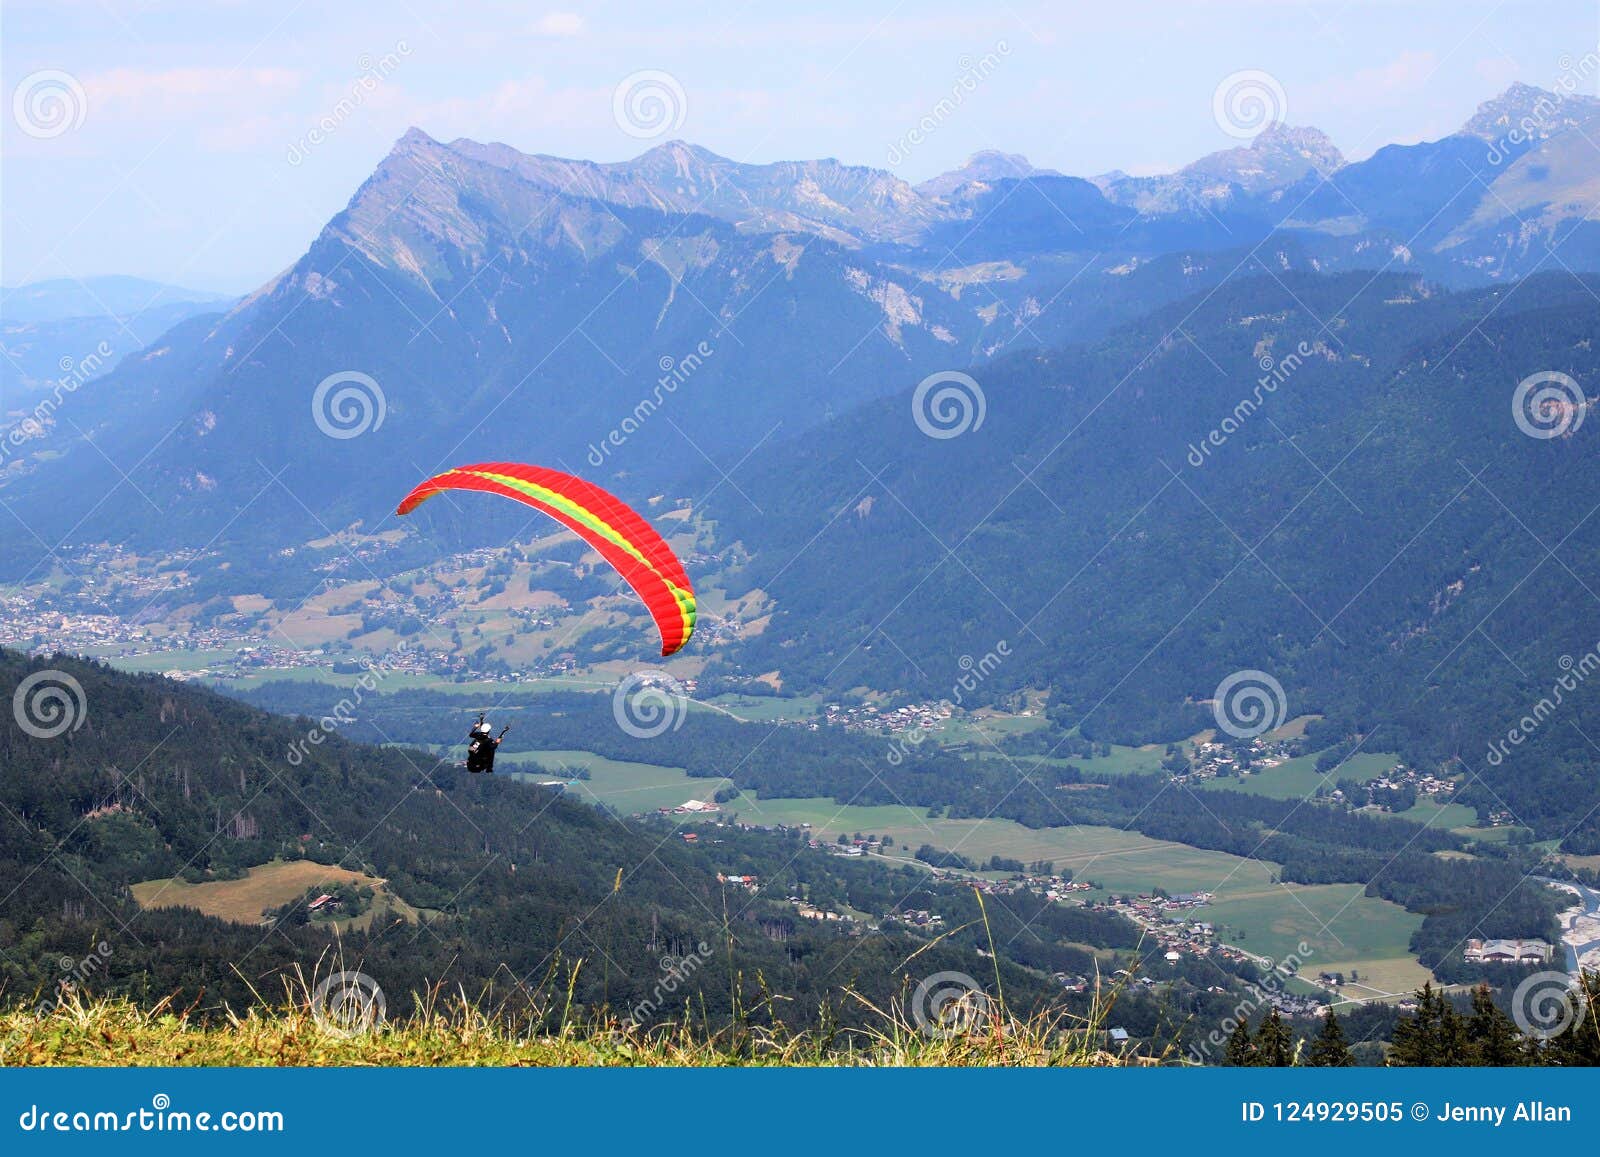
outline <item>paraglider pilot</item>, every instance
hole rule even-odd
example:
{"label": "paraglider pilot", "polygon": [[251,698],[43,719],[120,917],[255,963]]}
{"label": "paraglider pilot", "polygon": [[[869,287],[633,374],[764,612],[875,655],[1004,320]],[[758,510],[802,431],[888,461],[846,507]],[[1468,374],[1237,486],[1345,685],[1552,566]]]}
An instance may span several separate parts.
{"label": "paraglider pilot", "polygon": [[502,729],[499,736],[491,736],[491,726],[485,722],[484,713],[481,713],[469,733],[466,766],[468,773],[492,773],[496,751],[508,729],[509,725]]}

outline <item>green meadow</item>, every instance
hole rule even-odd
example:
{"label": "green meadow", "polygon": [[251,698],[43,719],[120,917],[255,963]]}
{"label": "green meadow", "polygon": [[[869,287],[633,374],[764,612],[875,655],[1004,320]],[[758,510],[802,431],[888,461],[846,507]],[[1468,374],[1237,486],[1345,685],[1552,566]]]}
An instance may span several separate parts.
{"label": "green meadow", "polygon": [[1397,759],[1391,754],[1362,752],[1355,755],[1337,768],[1326,773],[1316,772],[1315,765],[1317,754],[1298,756],[1274,767],[1249,775],[1242,780],[1234,778],[1222,778],[1205,782],[1205,787],[1244,791],[1276,799],[1306,798],[1314,794],[1319,787],[1333,788],[1339,780],[1369,781],[1392,769]]}
{"label": "green meadow", "polygon": [[[497,769],[510,769],[528,779],[537,781],[568,780],[567,793],[586,802],[606,804],[624,815],[649,813],[663,807],[675,807],[690,799],[708,800],[729,781],[721,779],[689,777],[683,769],[614,760],[585,751],[506,752],[497,757]],[[588,778],[571,781],[572,774],[581,769],[587,772]]]}
{"label": "green meadow", "polygon": [[[1408,951],[1409,940],[1421,919],[1394,904],[1363,895],[1360,886],[1280,884],[1275,864],[1150,838],[1135,832],[1096,826],[1028,828],[1010,820],[929,818],[924,809],[895,805],[852,805],[825,798],[762,798],[743,793],[723,805],[722,815],[753,824],[811,826],[812,837],[825,841],[859,833],[889,836],[896,844],[887,855],[905,860],[924,842],[984,862],[994,855],[1030,862],[1044,859],[1099,887],[1099,895],[1148,892],[1159,887],[1170,893],[1205,891],[1216,894],[1216,902],[1194,914],[1217,924],[1223,939],[1253,953],[1279,959],[1291,954],[1302,956],[1304,971],[1356,971],[1373,985],[1358,994],[1363,998],[1402,993],[1420,985],[1428,976]],[[680,769],[614,761],[578,750],[502,755],[541,779],[584,767],[591,777],[566,788],[578,798],[607,804],[625,814],[636,814],[694,799],[709,800],[728,780],[690,777]]]}

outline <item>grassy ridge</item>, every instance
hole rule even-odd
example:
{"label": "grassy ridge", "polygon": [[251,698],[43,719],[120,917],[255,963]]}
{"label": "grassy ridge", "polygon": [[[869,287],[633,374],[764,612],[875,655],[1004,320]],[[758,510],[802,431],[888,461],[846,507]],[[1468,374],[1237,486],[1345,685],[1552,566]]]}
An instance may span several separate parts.
{"label": "grassy ridge", "polygon": [[460,996],[442,1001],[436,995],[414,1016],[355,1033],[316,1015],[309,997],[279,1011],[230,1015],[221,1022],[201,1023],[163,1004],[146,1011],[122,999],[67,999],[49,1010],[14,1010],[0,1015],[0,1066],[490,1066],[713,1067],[736,1066],[1031,1066],[1084,1067],[1127,1063],[1101,1048],[1097,1020],[1075,1025],[1043,1020],[1017,1021],[995,1002],[962,1033],[929,1037],[897,1010],[882,1012],[882,1028],[846,1038],[827,1033],[792,1033],[784,1030],[737,1028],[706,1035],[685,1024],[643,1030],[617,1020],[588,1025],[565,1024],[555,1031],[524,1031]]}

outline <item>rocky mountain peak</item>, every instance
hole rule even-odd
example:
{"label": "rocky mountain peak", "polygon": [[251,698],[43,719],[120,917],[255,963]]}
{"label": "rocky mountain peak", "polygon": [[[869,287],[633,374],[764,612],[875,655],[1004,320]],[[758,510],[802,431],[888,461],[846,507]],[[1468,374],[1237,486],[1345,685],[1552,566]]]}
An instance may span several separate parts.
{"label": "rocky mountain peak", "polygon": [[1034,176],[1060,176],[1055,170],[1036,169],[1024,155],[1007,153],[997,150],[982,150],[971,155],[961,167],[936,176],[916,186],[916,192],[928,198],[943,199],[968,186],[990,184],[996,181]]}
{"label": "rocky mountain peak", "polygon": [[1345,159],[1333,141],[1319,129],[1310,126],[1298,127],[1276,122],[1262,131],[1251,143],[1250,150],[1270,152],[1285,157],[1298,157],[1319,173],[1328,173],[1344,165]]}
{"label": "rocky mountain peak", "polygon": [[1519,82],[1512,85],[1498,96],[1482,103],[1460,131],[1492,142],[1516,131],[1528,139],[1543,139],[1600,114],[1600,99],[1560,86],[1556,92]]}

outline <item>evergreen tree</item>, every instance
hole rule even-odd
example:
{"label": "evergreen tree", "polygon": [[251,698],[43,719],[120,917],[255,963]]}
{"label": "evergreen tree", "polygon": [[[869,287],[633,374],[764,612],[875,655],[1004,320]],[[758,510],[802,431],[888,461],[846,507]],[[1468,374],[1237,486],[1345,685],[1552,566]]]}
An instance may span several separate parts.
{"label": "evergreen tree", "polygon": [[1306,1061],[1307,1066],[1322,1067],[1350,1067],[1356,1063],[1350,1050],[1338,1016],[1330,1006],[1325,1012],[1323,1027],[1309,1049]]}
{"label": "evergreen tree", "polygon": [[1434,992],[1430,980],[1416,994],[1418,1007],[1414,1014],[1399,1018],[1393,1033],[1393,1046],[1388,1058],[1390,1065],[1413,1067],[1424,1067],[1438,1064],[1440,1006],[1443,1000]]}
{"label": "evergreen tree", "polygon": [[1270,1067],[1291,1067],[1295,1064],[1293,1035],[1281,1017],[1278,1009],[1274,1006],[1258,1030],[1254,1042],[1260,1065]]}
{"label": "evergreen tree", "polygon": [[1439,1055],[1435,1064],[1450,1067],[1468,1066],[1474,1063],[1467,1019],[1461,1015],[1452,1002],[1441,992],[1438,998],[1440,1007],[1439,1022]]}
{"label": "evergreen tree", "polygon": [[1443,993],[1433,989],[1431,981],[1416,993],[1418,1005],[1416,1013],[1399,1021],[1394,1031],[1393,1048],[1389,1057],[1389,1064],[1416,1067],[1463,1066],[1472,1063],[1467,1021],[1461,1016]]}
{"label": "evergreen tree", "polygon": [[1224,1053],[1224,1064],[1231,1067],[1251,1067],[1259,1064],[1255,1047],[1251,1039],[1247,1021],[1241,1021],[1230,1034]]}
{"label": "evergreen tree", "polygon": [[1600,972],[1589,971],[1582,975],[1577,989],[1570,997],[1576,1004],[1576,1012],[1571,1026],[1550,1041],[1541,1056],[1544,1063],[1569,1067],[1600,1065]]}
{"label": "evergreen tree", "polygon": [[1492,992],[1486,983],[1473,990],[1472,1012],[1467,1021],[1467,1032],[1472,1064],[1498,1067],[1518,1065],[1526,1063],[1522,1039],[1514,1022],[1494,1004]]}

